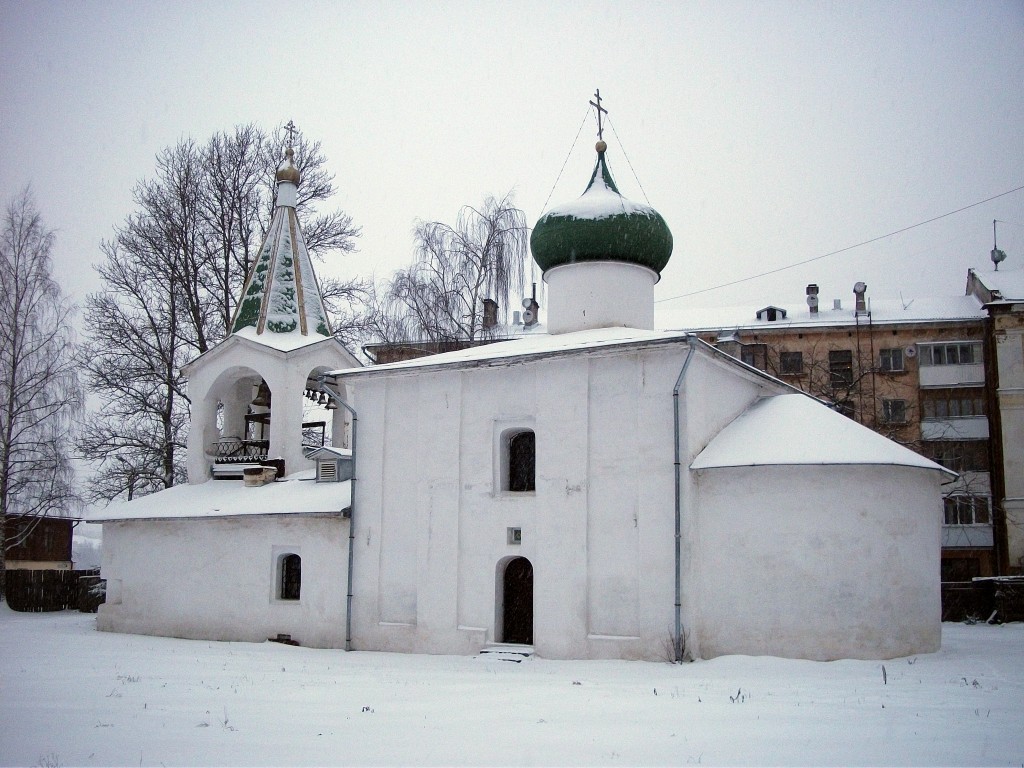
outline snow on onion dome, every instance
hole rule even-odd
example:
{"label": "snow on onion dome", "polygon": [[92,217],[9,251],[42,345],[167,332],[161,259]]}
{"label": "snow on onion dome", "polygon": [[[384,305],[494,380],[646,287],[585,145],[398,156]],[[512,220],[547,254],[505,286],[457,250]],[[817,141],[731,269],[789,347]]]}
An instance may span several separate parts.
{"label": "snow on onion dome", "polygon": [[586,190],[578,200],[552,208],[539,219],[532,233],[530,243],[534,260],[544,271],[563,264],[594,261],[616,261],[636,264],[647,267],[659,274],[668,263],[673,247],[672,235],[662,216],[649,206],[627,200],[617,189],[605,159],[606,143],[598,140],[596,148],[598,155],[594,170]]}
{"label": "snow on onion dome", "polygon": [[277,195],[275,211],[265,240],[245,283],[241,300],[232,323],[231,332],[235,333],[246,327],[255,328],[257,335],[268,333],[331,336],[331,329],[308,251],[301,232],[295,209],[299,173],[293,162],[294,151],[289,146],[277,174]]}

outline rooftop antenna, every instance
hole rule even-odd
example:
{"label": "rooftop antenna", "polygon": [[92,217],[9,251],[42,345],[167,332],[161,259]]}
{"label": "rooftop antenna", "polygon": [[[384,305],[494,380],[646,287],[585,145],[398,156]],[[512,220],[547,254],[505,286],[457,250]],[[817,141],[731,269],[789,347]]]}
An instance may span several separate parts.
{"label": "rooftop antenna", "polygon": [[1006,253],[997,247],[996,232],[996,226],[997,220],[993,220],[993,240],[994,246],[990,254],[990,257],[995,266],[995,271],[998,271],[999,263],[1006,259]]}

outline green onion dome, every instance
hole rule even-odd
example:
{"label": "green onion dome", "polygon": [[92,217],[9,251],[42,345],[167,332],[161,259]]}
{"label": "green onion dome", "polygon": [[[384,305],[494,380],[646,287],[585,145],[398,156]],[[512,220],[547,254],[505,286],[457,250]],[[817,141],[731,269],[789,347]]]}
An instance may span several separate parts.
{"label": "green onion dome", "polygon": [[565,264],[580,262],[615,261],[635,264],[647,267],[660,275],[670,258],[673,246],[672,235],[662,216],[651,207],[629,201],[618,191],[605,160],[605,142],[599,141],[597,145],[598,157],[591,179],[583,195],[575,201],[555,207],[541,217],[534,228],[530,242],[534,260],[543,271]]}

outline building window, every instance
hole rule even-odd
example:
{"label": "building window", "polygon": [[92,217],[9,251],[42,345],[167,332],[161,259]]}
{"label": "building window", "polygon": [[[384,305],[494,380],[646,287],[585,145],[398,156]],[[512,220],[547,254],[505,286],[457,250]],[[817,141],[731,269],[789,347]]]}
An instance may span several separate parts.
{"label": "building window", "polygon": [[882,420],[887,423],[892,424],[903,424],[907,422],[906,411],[906,401],[901,399],[886,400],[882,400]]}
{"label": "building window", "polygon": [[829,366],[831,386],[835,388],[851,387],[853,383],[853,370],[852,351],[848,350],[834,350],[829,352]]}
{"label": "building window", "polygon": [[290,553],[282,557],[280,562],[279,592],[278,597],[282,600],[299,600],[301,588],[301,558],[298,554]]}
{"label": "building window", "polygon": [[957,365],[963,365],[978,364],[982,362],[982,350],[980,342],[959,342],[956,343],[919,345],[920,357],[920,364],[924,366]]}
{"label": "building window", "polygon": [[923,447],[923,454],[932,460],[953,471],[960,472],[974,471],[981,472],[989,472],[989,443],[984,440],[942,440],[938,441],[925,441]]}
{"label": "building window", "polygon": [[535,490],[535,435],[532,429],[511,434],[508,445],[508,485],[507,490],[511,492],[531,492]]}
{"label": "building window", "polygon": [[780,353],[780,373],[785,375],[803,374],[803,356],[801,351],[791,352],[784,351]]}
{"label": "building window", "polygon": [[880,350],[880,370],[886,372],[899,372],[904,371],[904,354],[902,348],[889,348]]}
{"label": "building window", "polygon": [[747,344],[742,346],[740,356],[741,361],[746,364],[763,371],[767,369],[767,346],[764,344]]}
{"label": "building window", "polygon": [[926,389],[921,391],[921,400],[923,419],[943,419],[985,415],[986,409],[982,390],[978,388],[966,388],[964,389]]}
{"label": "building window", "polygon": [[991,523],[988,497],[961,494],[946,496],[944,500],[944,525],[987,525]]}
{"label": "building window", "polygon": [[853,419],[855,416],[855,409],[853,399],[845,399],[834,404],[834,410],[847,417]]}

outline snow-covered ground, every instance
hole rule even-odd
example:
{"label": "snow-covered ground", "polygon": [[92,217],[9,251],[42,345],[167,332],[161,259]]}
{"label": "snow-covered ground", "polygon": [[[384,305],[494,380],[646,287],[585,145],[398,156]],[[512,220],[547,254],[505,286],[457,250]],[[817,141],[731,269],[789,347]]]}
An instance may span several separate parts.
{"label": "snow-covered ground", "polygon": [[677,666],[663,663],[529,660],[519,664],[481,658],[317,650],[276,644],[216,643],[96,632],[95,616],[77,613],[18,614],[0,605],[0,762],[4,765],[686,765],[1021,765],[1024,761],[1024,625],[945,625],[941,653],[883,662],[849,661],[825,663],[749,657],[727,657]]}

